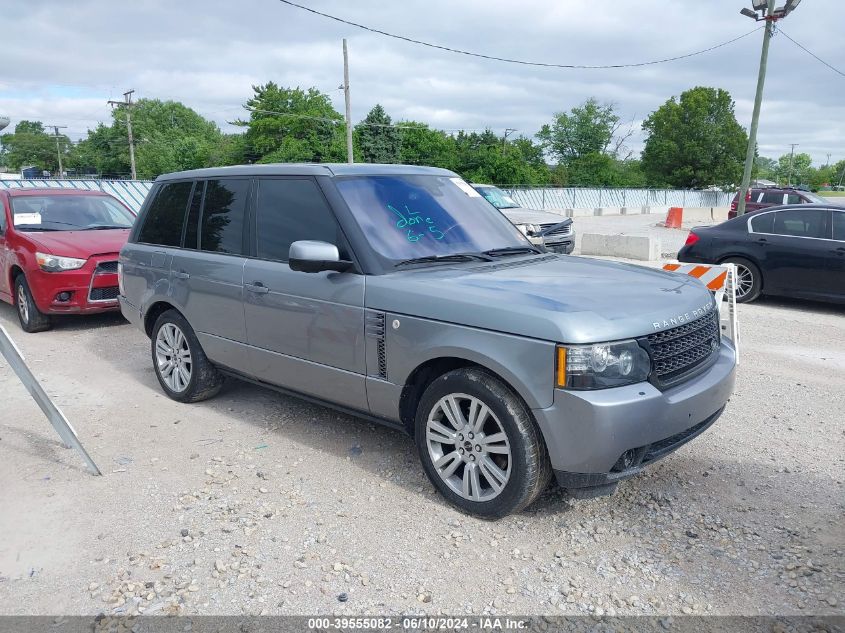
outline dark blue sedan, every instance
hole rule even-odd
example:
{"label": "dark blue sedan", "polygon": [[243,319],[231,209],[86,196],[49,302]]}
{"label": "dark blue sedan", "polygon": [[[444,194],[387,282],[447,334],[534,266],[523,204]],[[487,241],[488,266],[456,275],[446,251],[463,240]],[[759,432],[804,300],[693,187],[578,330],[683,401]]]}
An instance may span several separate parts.
{"label": "dark blue sedan", "polygon": [[751,302],[762,294],[785,296],[841,303],[845,303],[845,207],[826,204],[803,204],[773,207],[734,218],[715,226],[693,228],[677,256],[680,262],[717,264],[732,263],[737,266],[737,302]]}

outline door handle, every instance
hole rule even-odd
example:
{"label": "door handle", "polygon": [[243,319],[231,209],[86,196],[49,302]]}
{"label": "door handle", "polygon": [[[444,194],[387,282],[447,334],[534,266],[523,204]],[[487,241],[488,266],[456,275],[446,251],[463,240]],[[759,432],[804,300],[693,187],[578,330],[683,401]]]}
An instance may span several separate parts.
{"label": "door handle", "polygon": [[184,271],[173,272],[174,277],[178,279],[188,279],[190,278],[190,274]]}
{"label": "door handle", "polygon": [[845,247],[839,247],[831,251],[841,256],[844,255],[845,255]]}
{"label": "door handle", "polygon": [[246,289],[251,292],[258,294],[264,294],[268,293],[270,289],[261,282],[257,281],[250,284],[250,283],[245,284]]}
{"label": "door handle", "polygon": [[769,243],[767,239],[761,237],[756,240],[758,243],[764,246],[769,245]]}

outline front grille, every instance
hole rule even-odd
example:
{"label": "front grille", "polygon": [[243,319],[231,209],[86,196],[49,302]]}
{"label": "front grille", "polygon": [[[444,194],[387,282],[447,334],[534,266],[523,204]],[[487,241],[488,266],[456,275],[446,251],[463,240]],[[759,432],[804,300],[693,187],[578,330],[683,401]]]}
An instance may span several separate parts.
{"label": "front grille", "polygon": [[[546,237],[554,236],[558,237],[562,237],[566,236],[571,235],[572,231],[572,223],[570,223],[546,234]],[[546,223],[540,225],[541,231],[544,231],[554,226],[559,223]]]}
{"label": "front grille", "polygon": [[89,296],[89,301],[109,301],[116,300],[119,295],[119,290],[118,286],[107,286],[109,287],[95,288],[91,289]]}
{"label": "front grille", "polygon": [[665,386],[678,382],[698,367],[704,364],[718,351],[720,342],[720,332],[718,311],[713,309],[710,313],[695,320],[672,329],[652,334],[647,337],[655,375],[661,384]]}
{"label": "front grille", "polygon": [[100,274],[117,273],[118,267],[118,261],[103,261],[98,264],[96,269],[95,274]]}

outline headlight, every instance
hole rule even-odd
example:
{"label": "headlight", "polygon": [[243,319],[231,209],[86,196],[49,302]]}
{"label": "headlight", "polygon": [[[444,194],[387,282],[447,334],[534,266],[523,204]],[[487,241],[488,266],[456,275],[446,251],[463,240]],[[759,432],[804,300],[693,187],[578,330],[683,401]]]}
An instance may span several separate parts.
{"label": "headlight", "polygon": [[572,346],[557,346],[556,387],[580,390],[590,390],[621,386],[647,380],[651,367],[650,359],[646,351],[634,340],[618,342]]}
{"label": "headlight", "polygon": [[524,235],[528,236],[532,236],[540,230],[536,225],[524,223],[516,224],[516,226]]}
{"label": "headlight", "polygon": [[48,272],[56,272],[79,269],[86,264],[86,259],[73,258],[56,256],[44,253],[36,252],[35,256],[38,264],[41,269]]}

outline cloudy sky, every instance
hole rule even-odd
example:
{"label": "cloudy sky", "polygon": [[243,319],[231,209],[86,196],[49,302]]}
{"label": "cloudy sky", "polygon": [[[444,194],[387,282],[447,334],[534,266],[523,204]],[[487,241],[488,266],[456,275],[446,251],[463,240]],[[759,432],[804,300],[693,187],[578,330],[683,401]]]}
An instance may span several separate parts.
{"label": "cloudy sky", "polygon": [[[0,113],[16,121],[27,119],[68,126],[67,133],[74,140],[84,137],[87,129],[110,117],[107,99],[119,99],[125,89],[134,88],[136,97],[178,99],[229,130],[227,122],[241,116],[252,85],[272,80],[287,86],[316,87],[330,95],[337,109],[343,112],[341,39],[349,39],[353,118],[359,121],[375,103],[382,103],[394,119],[417,119],[444,129],[515,129],[529,137],[557,111],[568,110],[591,96],[615,104],[620,115],[637,129],[630,146],[641,149],[640,121],[671,96],[698,85],[726,88],[733,95],[740,124],[750,125],[762,30],[713,52],[678,61],[639,68],[603,70],[570,70],[530,67],[468,57],[401,42],[322,18],[273,0],[212,1],[208,0],[73,0],[6,0],[0,10],[3,32],[0,44]],[[312,8],[393,33],[490,55],[551,63],[596,65],[640,62],[686,54],[735,38],[755,28],[754,22],[738,13],[751,0],[404,0],[392,3],[375,0],[298,0]],[[812,155],[816,165],[845,158],[845,78],[815,60],[781,35],[773,39],[758,141],[763,155],[775,157],[788,152],[791,142]],[[843,0],[805,0],[782,25],[785,32],[826,61],[845,71]]]}

